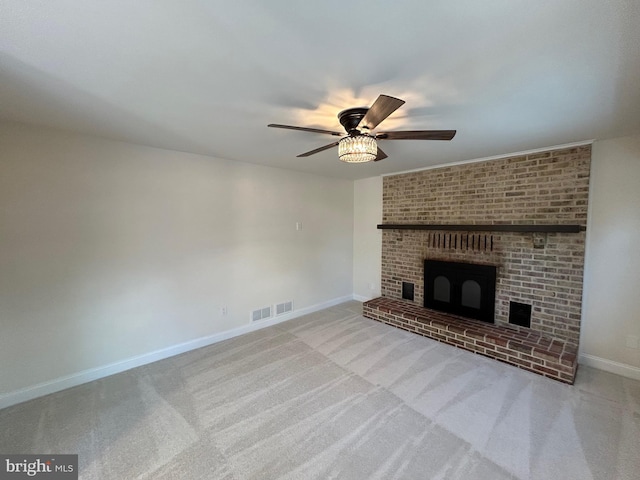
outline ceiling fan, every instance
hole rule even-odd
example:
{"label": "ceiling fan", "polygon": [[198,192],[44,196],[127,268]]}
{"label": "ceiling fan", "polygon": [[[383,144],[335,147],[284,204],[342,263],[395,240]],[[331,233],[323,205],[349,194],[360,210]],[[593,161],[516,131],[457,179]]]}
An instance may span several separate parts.
{"label": "ceiling fan", "polygon": [[406,102],[402,100],[381,93],[369,109],[365,107],[351,108],[341,111],[338,115],[339,120],[347,132],[346,137],[344,133],[313,128],[276,124],[269,124],[268,127],[279,128],[327,134],[344,138],[332,143],[298,155],[296,157],[307,157],[331,148],[339,146],[339,159],[348,163],[359,163],[382,160],[388,156],[377,146],[377,140],[450,140],[456,135],[456,130],[420,130],[402,131],[372,132],[377,126],[396,110]]}

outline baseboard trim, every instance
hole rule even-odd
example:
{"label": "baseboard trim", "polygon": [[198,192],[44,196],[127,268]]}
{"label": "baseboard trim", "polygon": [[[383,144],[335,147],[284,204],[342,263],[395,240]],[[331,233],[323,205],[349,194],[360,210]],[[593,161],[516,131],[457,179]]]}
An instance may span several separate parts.
{"label": "baseboard trim", "polygon": [[636,380],[640,380],[640,368],[591,355],[587,354],[579,354],[579,364],[584,365]]}
{"label": "baseboard trim", "polygon": [[275,317],[256,322],[212,335],[199,338],[120,361],[103,366],[85,370],[4,394],[0,396],[0,409],[70,388],[115,374],[213,344],[274,325],[355,299],[353,294],[336,298]]}

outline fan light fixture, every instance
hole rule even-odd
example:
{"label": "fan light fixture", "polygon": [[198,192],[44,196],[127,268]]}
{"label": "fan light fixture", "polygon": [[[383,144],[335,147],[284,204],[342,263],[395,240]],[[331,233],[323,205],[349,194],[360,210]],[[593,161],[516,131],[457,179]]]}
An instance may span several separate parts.
{"label": "fan light fixture", "polygon": [[[380,94],[371,107],[359,107],[349,108],[340,112],[338,118],[348,136],[323,146],[298,155],[296,157],[307,157],[338,146],[339,150],[339,159],[346,163],[363,163],[373,161],[379,161],[388,157],[382,149],[377,147],[377,140],[451,140],[456,134],[456,130],[422,130],[400,131],[386,131],[382,133],[372,133],[375,128],[390,115],[406,102],[391,96]],[[344,133],[316,128],[277,124],[269,124],[268,127],[272,127],[286,129],[331,135],[335,137],[343,137]]]}
{"label": "fan light fixture", "polygon": [[339,159],[344,162],[349,163],[362,163],[375,160],[377,156],[377,146],[376,139],[372,136],[365,134],[357,134],[348,136],[340,140],[338,146],[339,152]]}

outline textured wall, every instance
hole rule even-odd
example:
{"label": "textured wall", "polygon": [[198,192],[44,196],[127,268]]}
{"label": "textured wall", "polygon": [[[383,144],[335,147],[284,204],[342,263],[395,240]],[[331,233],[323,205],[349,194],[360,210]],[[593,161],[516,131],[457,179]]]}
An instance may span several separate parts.
{"label": "textured wall", "polygon": [[[473,163],[385,177],[383,184],[383,223],[468,224],[575,224],[586,225],[591,151],[590,145],[483,162]],[[580,327],[584,260],[584,233],[548,233],[545,248],[534,248],[532,233],[476,232],[482,239],[482,248],[466,249],[465,232],[449,232],[385,230],[383,234],[382,257],[382,295],[400,299],[402,280],[416,284],[416,303],[423,303],[423,262],[425,258],[495,265],[499,267],[496,296],[496,323],[508,322],[509,300],[532,304],[532,328],[578,343]],[[442,240],[450,234],[458,236],[458,249]],[[493,250],[484,247],[484,235],[493,237]],[[459,248],[462,239],[465,248]]]}

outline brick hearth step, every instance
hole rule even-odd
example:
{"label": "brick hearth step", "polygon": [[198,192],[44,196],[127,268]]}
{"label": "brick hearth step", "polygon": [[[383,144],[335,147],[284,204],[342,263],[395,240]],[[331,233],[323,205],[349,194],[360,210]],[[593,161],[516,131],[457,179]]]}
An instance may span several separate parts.
{"label": "brick hearth step", "polygon": [[539,332],[531,330],[524,331],[504,326],[481,322],[439,312],[421,307],[408,301],[383,297],[379,297],[363,303],[363,316],[443,342],[566,383],[573,384],[577,369],[577,347],[561,339],[553,338]]}

